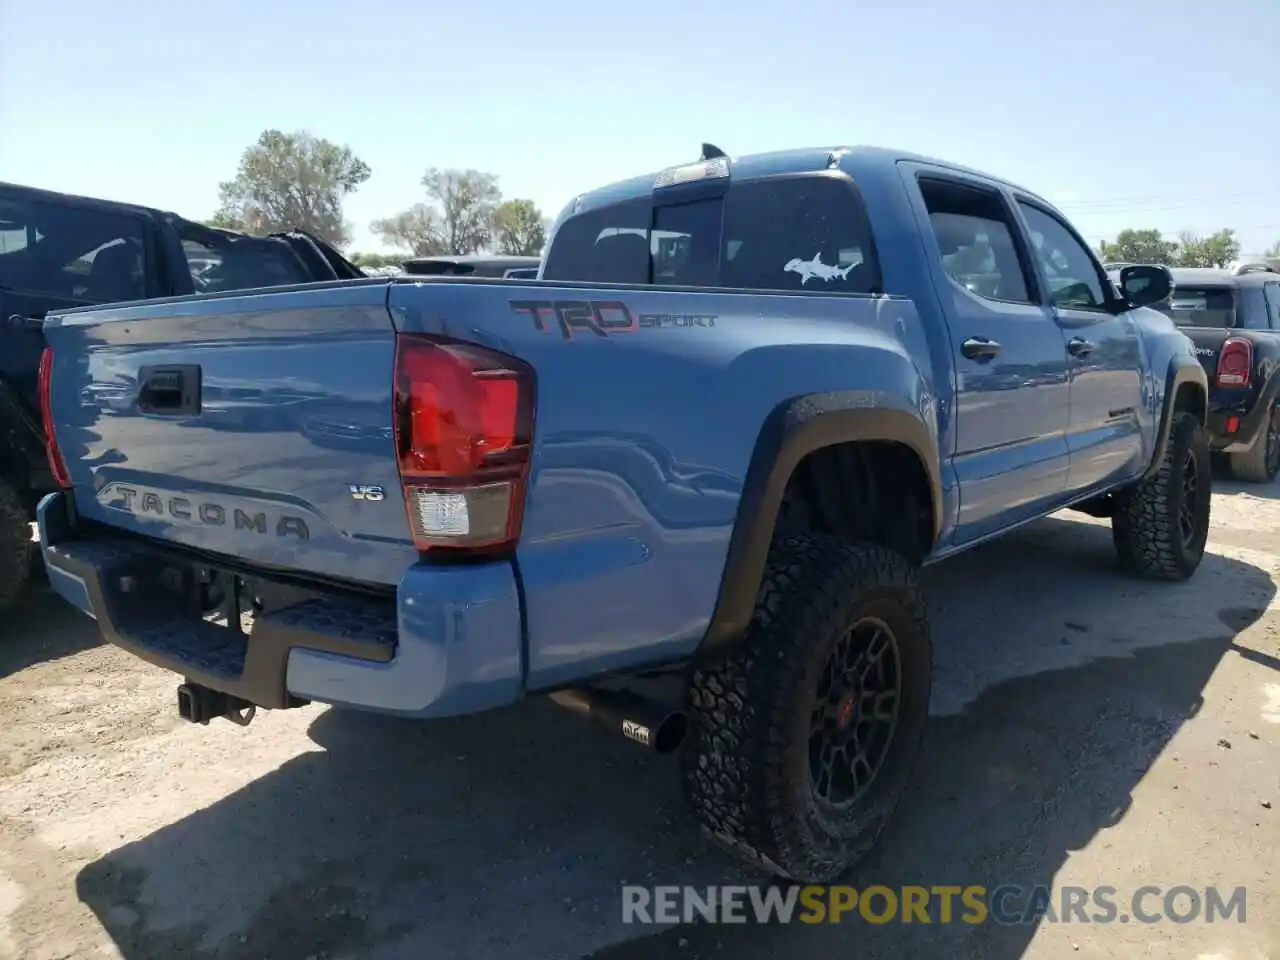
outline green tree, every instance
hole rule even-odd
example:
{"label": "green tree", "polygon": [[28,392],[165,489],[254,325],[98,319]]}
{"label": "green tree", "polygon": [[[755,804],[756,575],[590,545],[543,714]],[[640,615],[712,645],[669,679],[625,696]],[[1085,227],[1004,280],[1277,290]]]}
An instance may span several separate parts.
{"label": "green tree", "polygon": [[220,210],[204,222],[206,226],[222,229],[238,231],[244,231],[244,224],[236,217],[226,210]]}
{"label": "green tree", "polygon": [[540,210],[531,200],[513,199],[503,203],[496,208],[493,215],[493,232],[498,252],[509,255],[522,256],[539,256],[546,242],[545,218]]}
{"label": "green tree", "polygon": [[428,200],[390,217],[373,222],[371,229],[391,245],[412,250],[418,257],[446,253],[455,255],[472,254],[487,248],[493,237],[495,211],[501,202],[501,193],[494,175],[471,169],[442,169],[433,167],[427,170],[421,181]]}
{"label": "green tree", "polygon": [[408,250],[415,257],[435,256],[449,252],[439,214],[426,203],[417,203],[412,207],[391,217],[373,221],[369,228],[385,243],[395,248]]}
{"label": "green tree", "polygon": [[1207,237],[1203,237],[1187,232],[1180,235],[1179,248],[1176,265],[1183,267],[1213,267],[1222,268],[1238,258],[1240,253],[1240,244],[1233,230],[1228,228],[1219,231]]}
{"label": "green tree", "polygon": [[359,268],[383,268],[391,266],[399,266],[405,258],[402,254],[374,253],[355,252],[347,255],[347,259]]}
{"label": "green tree", "polygon": [[492,239],[493,213],[501,201],[501,193],[494,175],[470,169],[444,169],[430,168],[421,180],[428,196],[438,204],[447,253],[456,254],[472,254],[484,249]]}
{"label": "green tree", "polygon": [[1126,262],[1148,264],[1173,265],[1178,249],[1177,242],[1164,239],[1160,231],[1156,229],[1126,229],[1119,233],[1114,242],[1102,241],[1098,252],[1103,262]]}
{"label": "green tree", "polygon": [[371,169],[348,148],[300,130],[289,134],[275,129],[263,131],[257,141],[244,151],[235,178],[219,185],[221,205],[215,217],[240,224],[250,232],[261,234],[294,229],[308,230],[336,246],[344,246],[351,237],[342,216],[343,200],[370,178]]}
{"label": "green tree", "polygon": [[1280,268],[1280,240],[1263,253],[1263,258],[1274,267]]}

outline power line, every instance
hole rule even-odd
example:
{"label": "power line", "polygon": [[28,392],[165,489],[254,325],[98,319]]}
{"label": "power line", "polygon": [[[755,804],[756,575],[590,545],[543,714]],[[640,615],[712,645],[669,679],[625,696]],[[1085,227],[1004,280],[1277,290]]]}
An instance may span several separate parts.
{"label": "power line", "polygon": [[1159,207],[1170,203],[1179,205],[1186,204],[1215,203],[1246,203],[1257,202],[1267,204],[1274,204],[1280,201],[1280,192],[1268,194],[1252,192],[1233,192],[1215,194],[1169,193],[1100,198],[1079,198],[1061,201],[1062,205],[1098,207],[1107,206],[1130,206]]}
{"label": "power line", "polygon": [[1176,212],[1194,209],[1239,209],[1243,207],[1251,207],[1267,209],[1275,209],[1280,206],[1280,198],[1272,199],[1253,198],[1228,201],[1215,200],[1195,201],[1186,200],[1169,202],[1162,204],[1149,203],[1119,204],[1104,206],[1082,204],[1070,201],[1061,201],[1060,206],[1083,214],[1100,215],[1142,213]]}
{"label": "power line", "polygon": [[[1247,225],[1230,225],[1230,228],[1237,234],[1244,232],[1256,233],[1269,232],[1275,232],[1280,237],[1280,224]],[[1152,227],[1136,228],[1134,229],[1157,229]],[[1160,231],[1167,234],[1173,231]]]}

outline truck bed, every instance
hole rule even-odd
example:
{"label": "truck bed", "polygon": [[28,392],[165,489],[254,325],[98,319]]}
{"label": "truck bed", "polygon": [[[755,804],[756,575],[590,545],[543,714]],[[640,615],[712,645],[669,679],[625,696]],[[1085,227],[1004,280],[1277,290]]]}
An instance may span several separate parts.
{"label": "truck bed", "polygon": [[[425,604],[450,568],[417,548],[397,466],[392,405],[397,339],[410,335],[473,344],[526,363],[536,378],[532,455],[518,548],[481,566],[507,571],[471,597],[470,617],[482,611],[484,597],[518,591],[524,624],[514,670],[527,688],[551,687],[564,679],[682,657],[696,648],[712,619],[752,454],[780,398],[848,390],[853,368],[865,404],[909,404],[913,418],[930,405],[928,348],[912,301],[899,297],[745,292],[446,278],[358,281],[215,297],[183,298],[67,313],[51,318],[47,335],[52,349],[51,408],[80,524],[266,575],[393,592],[400,598],[402,644],[406,597],[419,590]],[[467,603],[467,590],[452,586],[449,606]],[[142,386],[159,376],[149,404]]]}

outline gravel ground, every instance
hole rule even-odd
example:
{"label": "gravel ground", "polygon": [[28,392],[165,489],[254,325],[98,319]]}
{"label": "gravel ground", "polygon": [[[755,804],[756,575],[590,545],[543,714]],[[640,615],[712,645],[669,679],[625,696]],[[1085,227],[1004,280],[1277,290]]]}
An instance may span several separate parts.
{"label": "gravel ground", "polygon": [[969,925],[685,926],[659,929],[622,924],[620,884],[739,883],[759,880],[706,846],[684,816],[673,764],[596,730],[545,702],[455,721],[420,724],[316,708],[261,715],[245,730],[222,721],[202,729],[178,721],[172,677],[98,642],[95,625],[49,595],[36,598],[0,628],[0,958],[249,960],[594,957],[598,960],[786,957],[1145,957],[1241,960],[1280,957],[1280,909],[1271,868],[1280,845],[1280,638],[1275,580],[1280,564],[1280,490],[1218,484],[1209,557],[1188,585],[1146,584],[1116,574],[1107,526],[1075,515],[1056,517],[927,572],[939,665],[933,718],[912,790],[877,853],[851,883],[1113,885],[1122,900],[1143,884],[1248,887],[1246,923]]}

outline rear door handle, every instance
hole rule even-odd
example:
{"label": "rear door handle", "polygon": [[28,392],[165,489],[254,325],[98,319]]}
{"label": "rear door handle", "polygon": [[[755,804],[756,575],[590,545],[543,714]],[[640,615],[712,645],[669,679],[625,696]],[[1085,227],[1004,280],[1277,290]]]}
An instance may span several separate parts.
{"label": "rear door handle", "polygon": [[982,337],[973,337],[963,341],[961,345],[961,353],[968,359],[981,361],[992,359],[1000,353],[1002,347],[998,342]]}
{"label": "rear door handle", "polygon": [[1081,338],[1075,337],[1070,340],[1067,345],[1068,352],[1074,357],[1081,357],[1089,355],[1096,350],[1096,344]]}

